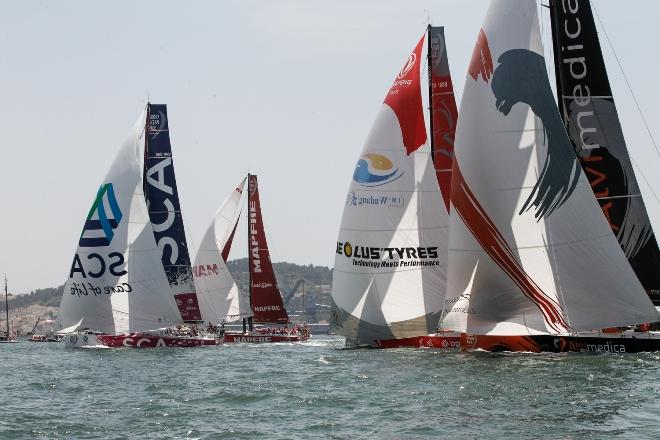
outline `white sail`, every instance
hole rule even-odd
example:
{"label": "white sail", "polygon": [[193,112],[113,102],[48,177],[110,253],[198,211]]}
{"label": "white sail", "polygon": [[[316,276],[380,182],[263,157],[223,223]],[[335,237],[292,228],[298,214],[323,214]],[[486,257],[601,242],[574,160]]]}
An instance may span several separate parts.
{"label": "white sail", "polygon": [[62,327],[77,326],[111,334],[155,329],[181,322],[181,318],[175,302],[169,292],[169,286],[160,261],[160,251],[154,240],[142,187],[142,170],[140,162],[143,153],[145,114],[142,114],[131,131],[101,185],[83,228],[58,313],[58,324]]}
{"label": "white sail", "polygon": [[442,328],[476,334],[511,335],[561,333],[654,321],[657,315],[610,229],[575,156],[559,115],[547,76],[541,43],[535,0],[493,0],[476,45],[463,93],[455,145],[455,157],[451,194],[451,211],[447,298],[447,311]]}
{"label": "white sail", "polygon": [[236,188],[222,204],[208,228],[201,242],[196,255],[193,271],[197,294],[203,321],[214,323],[224,320],[233,321],[253,315],[251,308],[248,294],[239,290],[229,271],[221,254],[232,232],[240,211],[239,204],[246,180],[245,177]]}
{"label": "white sail", "polygon": [[72,325],[61,329],[55,332],[55,334],[60,335],[65,335],[77,331],[80,327],[82,323],[83,319],[82,317],[79,321]]}
{"label": "white sail", "polygon": [[444,300],[448,215],[442,199],[425,132],[419,78],[419,60],[423,43],[422,39],[392,86],[365,143],[353,176],[344,209],[337,245],[332,286],[333,323],[336,333],[346,336],[348,344],[373,345],[375,341],[424,335],[435,331]]}
{"label": "white sail", "polygon": [[239,217],[241,212],[241,200],[247,177],[245,177],[221,205],[216,214],[212,223],[215,232],[217,248],[223,250],[235,229]]}

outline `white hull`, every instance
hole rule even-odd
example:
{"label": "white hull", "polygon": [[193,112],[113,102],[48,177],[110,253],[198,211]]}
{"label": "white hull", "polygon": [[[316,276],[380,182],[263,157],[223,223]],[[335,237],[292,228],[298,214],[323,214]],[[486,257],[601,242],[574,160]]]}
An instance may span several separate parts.
{"label": "white hull", "polygon": [[107,347],[99,343],[95,334],[72,333],[65,336],[64,340],[66,348],[107,348]]}

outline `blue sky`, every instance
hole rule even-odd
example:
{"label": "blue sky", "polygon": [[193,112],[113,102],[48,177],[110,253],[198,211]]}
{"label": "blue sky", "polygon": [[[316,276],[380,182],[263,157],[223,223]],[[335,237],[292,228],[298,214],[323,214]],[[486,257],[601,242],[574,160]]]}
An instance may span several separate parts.
{"label": "blue sky", "polygon": [[[337,234],[350,177],[368,131],[391,82],[430,21],[445,26],[450,64],[458,98],[462,91],[468,60],[488,4],[485,0],[335,1],[238,0],[182,2],[167,1],[115,2],[65,1],[0,2],[0,131],[2,135],[0,167],[0,272],[7,272],[13,290],[18,293],[61,284],[67,276],[82,224],[98,187],[119,146],[147,100],[168,104],[175,166],[189,242],[193,252],[218,205],[248,171],[259,175],[263,213],[273,260],[332,266]],[[630,2],[599,0],[596,7],[655,138],[660,142],[660,65],[656,53],[660,2],[649,0]],[[640,168],[636,170],[656,231],[660,226],[660,161],[606,40],[601,41],[630,152]],[[237,240],[233,257],[245,256],[245,239]],[[548,20],[544,10],[544,43],[550,48]]]}

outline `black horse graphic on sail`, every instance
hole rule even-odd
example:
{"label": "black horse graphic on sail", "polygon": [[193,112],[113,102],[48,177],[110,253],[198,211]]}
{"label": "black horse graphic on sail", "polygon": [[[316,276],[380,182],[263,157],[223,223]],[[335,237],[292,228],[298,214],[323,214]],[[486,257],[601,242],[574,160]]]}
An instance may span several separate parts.
{"label": "black horse graphic on sail", "polygon": [[514,49],[504,52],[498,59],[498,65],[493,74],[491,88],[496,98],[496,107],[503,115],[508,115],[514,105],[518,103],[527,104],[543,124],[547,147],[545,161],[533,190],[521,209],[520,214],[534,207],[536,219],[547,217],[570,197],[576,186],[580,175],[580,167],[555,104],[554,98],[547,77],[544,58],[533,51],[522,49]]}

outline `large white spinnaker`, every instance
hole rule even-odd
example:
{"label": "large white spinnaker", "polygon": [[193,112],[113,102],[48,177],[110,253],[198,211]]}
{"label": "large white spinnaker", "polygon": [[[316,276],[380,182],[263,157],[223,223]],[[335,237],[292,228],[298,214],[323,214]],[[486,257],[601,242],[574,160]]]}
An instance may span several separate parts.
{"label": "large white spinnaker", "polygon": [[142,169],[140,160],[143,153],[145,118],[144,112],[136,123],[113,163],[97,193],[84,225],[62,297],[57,320],[60,327],[76,326],[111,334],[157,329],[180,322],[181,318],[174,300],[169,292],[169,286],[160,262],[160,251],[155,242],[142,188]]}
{"label": "large white spinnaker", "polygon": [[201,242],[196,255],[193,271],[198,300],[202,317],[205,322],[215,323],[223,320],[234,321],[253,315],[250,305],[248,292],[241,292],[232,277],[221,254],[233,230],[240,212],[240,202],[246,179],[245,177],[219,208],[213,220],[209,226]]}
{"label": "large white spinnaker", "polygon": [[548,80],[540,37],[535,0],[494,0],[491,4],[472,57],[462,99],[455,145],[455,157],[451,191],[451,210],[447,297],[447,313],[441,326],[446,329],[483,335],[515,335],[559,333],[633,324],[657,320],[657,314],[611,231],[576,158],[560,117]]}
{"label": "large white spinnaker", "polygon": [[390,89],[365,143],[353,175],[345,205],[337,244],[332,289],[333,311],[333,327],[337,333],[346,337],[348,345],[376,345],[377,341],[425,335],[435,331],[444,300],[448,214],[441,196],[426,134],[420,86],[420,62],[424,37],[422,37]]}

